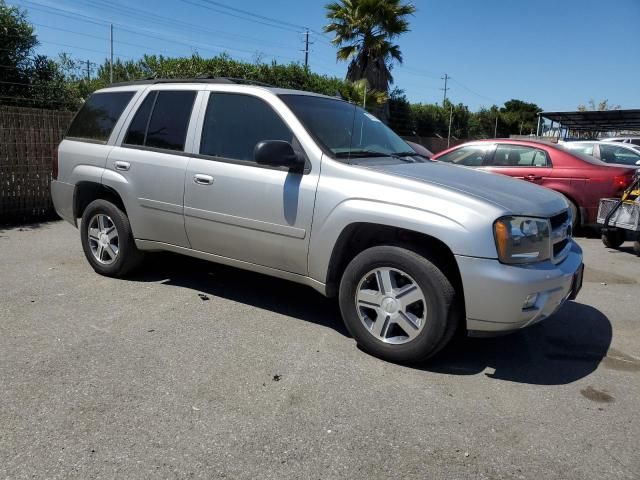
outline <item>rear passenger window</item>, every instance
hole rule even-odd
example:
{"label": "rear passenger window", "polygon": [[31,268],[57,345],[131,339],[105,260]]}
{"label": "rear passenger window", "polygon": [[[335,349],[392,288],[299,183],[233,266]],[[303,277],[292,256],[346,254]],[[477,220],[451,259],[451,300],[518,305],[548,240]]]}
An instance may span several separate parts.
{"label": "rear passenger window", "polygon": [[147,96],[142,104],[138,109],[130,125],[124,140],[124,144],[135,145],[144,145],[145,141],[146,131],[150,113],[156,100],[157,92],[153,92]]}
{"label": "rear passenger window", "polygon": [[70,137],[105,142],[107,141],[117,121],[133,96],[135,92],[107,92],[103,93],[96,93],[90,96],[75,117],[67,132],[66,137]]}
{"label": "rear passenger window", "polygon": [[246,161],[253,161],[254,146],[261,141],[268,140],[282,140],[293,143],[293,134],[283,121],[271,107],[261,99],[247,95],[220,93],[212,93],[209,99],[204,121],[200,151],[201,154]]}
{"label": "rear passenger window", "polygon": [[192,91],[157,91],[149,94],[138,110],[131,123],[123,144],[143,146],[180,151],[184,150],[187,131],[196,92]]}
{"label": "rear passenger window", "polygon": [[546,167],[548,163],[546,154],[541,150],[534,148],[524,146],[512,145],[498,145],[492,160],[488,165],[494,166],[511,167]]}

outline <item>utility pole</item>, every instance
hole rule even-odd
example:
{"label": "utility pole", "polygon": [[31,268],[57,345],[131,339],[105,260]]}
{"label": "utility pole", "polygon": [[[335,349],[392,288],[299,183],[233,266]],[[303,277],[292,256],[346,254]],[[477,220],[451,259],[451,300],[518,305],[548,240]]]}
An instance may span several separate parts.
{"label": "utility pole", "polygon": [[88,58],[86,62],[87,81],[88,82],[89,82],[91,78],[90,75],[90,61]]}
{"label": "utility pole", "polygon": [[450,146],[451,130],[452,125],[452,121],[453,105],[450,105],[450,112],[449,125],[447,143],[447,148],[451,147]]}
{"label": "utility pole", "polygon": [[110,83],[113,83],[113,24],[110,24]]}
{"label": "utility pole", "polygon": [[444,88],[440,89],[444,91],[443,100],[443,107],[445,103],[447,96],[447,92],[449,88],[447,86],[447,82],[451,77],[447,74],[445,73],[444,77],[441,77],[442,80],[444,80]]}
{"label": "utility pole", "polygon": [[495,123],[494,134],[494,138],[497,138],[497,132],[498,118],[498,114],[496,113]]}
{"label": "utility pole", "polygon": [[303,50],[305,55],[305,68],[309,67],[308,66],[309,48],[310,43],[309,42],[309,35],[310,33],[308,28],[306,28],[304,33],[305,37],[305,49]]}

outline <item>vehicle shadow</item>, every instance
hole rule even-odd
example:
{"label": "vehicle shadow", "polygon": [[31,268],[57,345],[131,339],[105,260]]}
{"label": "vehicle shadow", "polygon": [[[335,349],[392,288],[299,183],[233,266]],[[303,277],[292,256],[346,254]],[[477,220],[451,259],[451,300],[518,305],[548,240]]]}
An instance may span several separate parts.
{"label": "vehicle shadow", "polygon": [[[485,373],[489,378],[529,384],[554,385],[571,383],[592,373],[607,354],[612,338],[612,327],[607,317],[595,308],[575,302],[567,302],[555,317],[512,334],[493,338],[458,338],[427,364],[419,367],[409,367],[440,374],[459,375],[475,375],[494,368],[494,373]],[[194,290],[194,297],[200,294],[223,298],[331,328],[343,336],[351,337],[345,327],[336,301],[328,299],[306,286],[189,257],[168,253],[155,253],[148,256],[144,266],[137,275],[130,277],[132,281],[160,283]]]}
{"label": "vehicle shadow", "polygon": [[440,374],[471,375],[480,373],[488,368],[495,371],[484,375],[490,378],[520,383],[543,385],[559,385],[573,382],[587,376],[597,369],[601,361],[606,357],[612,338],[612,326],[607,317],[600,311],[590,306],[571,301],[566,303],[556,315],[536,325],[506,336],[491,338],[461,338],[456,340],[428,365],[422,369]]}
{"label": "vehicle shadow", "polygon": [[331,328],[342,335],[350,337],[342,320],[337,302],[327,299],[310,287],[252,272],[238,269],[190,257],[162,252],[148,255],[143,266],[138,273],[130,277],[131,281],[155,282],[194,290],[194,296],[200,294],[223,298]]}

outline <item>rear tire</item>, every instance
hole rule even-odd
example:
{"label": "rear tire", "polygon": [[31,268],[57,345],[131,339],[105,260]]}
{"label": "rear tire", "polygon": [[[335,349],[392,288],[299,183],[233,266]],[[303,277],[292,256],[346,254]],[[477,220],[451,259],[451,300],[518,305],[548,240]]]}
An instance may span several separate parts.
{"label": "rear tire", "polygon": [[112,203],[106,200],[98,199],[90,203],[83,212],[80,230],[82,246],[86,257],[94,270],[99,274],[111,277],[124,277],[140,264],[144,255],[136,248],[129,221],[125,213]]}
{"label": "rear tire", "polygon": [[340,283],[339,300],[341,312],[347,328],[362,349],[376,356],[393,362],[406,363],[423,362],[443,348],[451,339],[457,325],[456,314],[461,310],[454,308],[455,291],[450,281],[438,267],[426,258],[410,250],[394,246],[377,246],[363,251],[348,264]]}
{"label": "rear tire", "polygon": [[616,249],[620,247],[624,243],[625,239],[625,232],[622,230],[615,229],[617,230],[611,230],[603,231],[601,237],[603,243],[606,247]]}

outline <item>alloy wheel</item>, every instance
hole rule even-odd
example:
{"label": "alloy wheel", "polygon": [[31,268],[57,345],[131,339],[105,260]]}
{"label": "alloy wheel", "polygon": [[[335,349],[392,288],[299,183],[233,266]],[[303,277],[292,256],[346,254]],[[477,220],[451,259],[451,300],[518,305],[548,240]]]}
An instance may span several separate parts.
{"label": "alloy wheel", "polygon": [[384,267],[373,270],[364,275],[358,284],[355,301],[358,315],[362,323],[371,335],[383,342],[391,344],[402,344],[413,340],[424,328],[427,317],[427,307],[424,294],[418,283],[406,273],[398,269]]}
{"label": "alloy wheel", "polygon": [[119,241],[118,232],[114,222],[108,215],[99,213],[93,216],[89,222],[87,234],[90,248],[95,259],[102,264],[107,265],[112,264],[117,259],[119,252]]}

